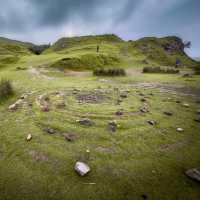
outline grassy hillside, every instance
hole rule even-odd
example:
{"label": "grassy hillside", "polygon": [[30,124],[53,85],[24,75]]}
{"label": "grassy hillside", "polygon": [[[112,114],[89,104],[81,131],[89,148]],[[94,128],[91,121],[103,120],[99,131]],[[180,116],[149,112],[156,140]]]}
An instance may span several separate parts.
{"label": "grassy hillside", "polygon": [[[63,38],[59,40],[49,49],[45,53],[50,53],[55,52],[61,54],[65,54],[67,58],[72,60],[76,59],[80,60],[78,62],[83,63],[85,68],[92,68],[89,63],[85,63],[83,55],[86,55],[90,59],[95,61],[96,56],[97,46],[99,46],[99,53],[114,57],[119,60],[118,64],[125,67],[160,66],[168,66],[175,67],[177,60],[180,66],[184,66],[191,67],[198,65],[196,61],[191,59],[184,51],[184,45],[181,39],[173,36],[171,37],[157,38],[153,37],[145,38],[135,41],[131,41],[127,42],[114,35],[102,35],[100,36],[88,36],[67,38]],[[73,66],[72,61],[69,65],[65,63],[65,69],[70,69],[77,68],[77,62],[73,62],[75,66]],[[64,64],[61,60],[51,65],[57,65],[60,61],[62,68],[64,68]],[[82,65],[78,65],[79,69]],[[95,63],[93,67],[95,69]],[[91,55],[91,58],[88,56]]]}
{"label": "grassy hillside", "polygon": [[26,55],[30,55],[29,47],[33,44],[30,43],[26,43],[14,40],[12,40],[5,38],[0,37],[0,67],[6,64],[15,63],[18,61],[20,56]]}

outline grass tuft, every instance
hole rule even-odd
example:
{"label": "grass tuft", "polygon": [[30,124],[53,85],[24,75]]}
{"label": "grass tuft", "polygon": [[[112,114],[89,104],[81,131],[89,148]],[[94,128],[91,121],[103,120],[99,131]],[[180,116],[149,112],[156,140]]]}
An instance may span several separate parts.
{"label": "grass tuft", "polygon": [[0,102],[4,101],[5,100],[9,97],[14,93],[12,85],[10,81],[5,79],[2,79],[0,82]]}

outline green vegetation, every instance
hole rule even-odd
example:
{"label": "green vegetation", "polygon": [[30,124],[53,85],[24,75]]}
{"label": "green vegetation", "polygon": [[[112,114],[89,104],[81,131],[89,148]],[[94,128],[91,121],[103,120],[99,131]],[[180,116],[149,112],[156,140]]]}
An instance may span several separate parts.
{"label": "green vegetation", "polygon": [[180,70],[171,68],[157,67],[144,67],[143,69],[143,73],[156,73],[171,74],[175,74],[180,72],[178,71]]}
{"label": "green vegetation", "polygon": [[115,66],[119,63],[119,59],[116,57],[108,55],[98,54],[84,54],[86,55],[82,55],[79,57],[70,57],[61,59],[50,65],[50,67],[55,68],[62,70],[66,69],[75,70],[96,69],[94,68],[104,67]]}
{"label": "green vegetation", "polygon": [[[4,77],[11,81],[14,88],[15,94],[0,105],[0,200],[61,200],[82,200],[86,199],[105,200],[122,200],[142,199],[146,198],[150,200],[191,200],[200,200],[199,183],[190,179],[184,174],[185,170],[193,168],[200,169],[200,159],[199,155],[200,147],[200,123],[194,120],[200,107],[199,101],[200,87],[200,76],[183,77],[182,73],[192,73],[199,63],[193,61],[180,49],[176,50],[168,46],[164,48],[161,44],[175,40],[171,37],[162,39],[148,38],[136,41],[125,42],[115,36],[89,36],[83,37],[66,39],[74,42],[67,47],[60,42],[46,50],[39,56],[32,53],[20,43],[13,43],[22,47],[26,53],[14,52],[10,49],[0,48],[1,59],[17,56],[15,62],[9,60],[1,62],[0,79]],[[180,74],[154,74],[142,73],[143,68],[149,66],[155,67],[164,66],[173,68],[178,57],[181,61]],[[91,172],[85,177],[78,176],[74,170],[75,161],[86,161],[91,168]],[[116,72],[120,69],[126,72],[126,76],[105,77],[93,76],[92,72],[100,70],[107,72],[110,68]],[[1,89],[5,88],[12,88],[9,81],[2,81],[0,89],[9,94],[12,89]],[[78,120],[87,118],[92,122],[92,126],[81,125]],[[110,122],[116,124],[116,131],[110,128]],[[15,110],[9,110],[10,106],[17,103]],[[28,133],[32,135],[32,140],[26,141]],[[148,124],[149,119],[156,121],[154,125]],[[97,43],[100,45],[99,53],[96,53]],[[183,132],[176,131],[178,127],[183,128]],[[68,135],[74,136],[73,140],[69,141]],[[86,152],[89,148],[90,155],[86,158]],[[172,112],[171,117],[163,113]],[[101,43],[97,42],[98,37],[101,39]],[[146,46],[144,50],[140,46]]]}
{"label": "green vegetation", "polygon": [[94,70],[93,73],[95,76],[125,76],[126,74],[125,70],[120,68],[107,68],[109,69],[99,68],[101,69],[98,68]]}
{"label": "green vegetation", "polygon": [[11,84],[9,80],[5,80],[3,79],[1,80],[0,81],[0,102],[4,101],[6,99],[12,95],[13,93],[13,89]]}

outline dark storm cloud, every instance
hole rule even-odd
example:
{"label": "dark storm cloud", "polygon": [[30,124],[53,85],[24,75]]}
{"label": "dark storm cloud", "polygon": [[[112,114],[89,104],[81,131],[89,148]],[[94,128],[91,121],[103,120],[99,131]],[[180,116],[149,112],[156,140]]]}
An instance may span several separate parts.
{"label": "dark storm cloud", "polygon": [[193,46],[191,53],[196,56],[200,50],[200,42],[199,40],[200,28],[199,24],[200,18],[199,10],[200,6],[200,0],[114,0],[16,0],[0,0],[0,35],[3,36],[12,37],[16,39],[26,40],[36,42],[47,42],[54,41],[60,37],[67,36],[91,34],[115,33],[126,39],[136,39],[141,37],[155,35],[153,36],[177,35],[186,40],[192,40]]}
{"label": "dark storm cloud", "polygon": [[82,17],[86,20],[96,20],[92,17],[94,17],[95,11],[98,7],[101,7],[101,1],[97,0],[83,0],[85,1],[79,0],[61,0],[57,1],[53,0],[42,0],[44,1],[38,0],[29,0],[35,10],[37,10],[37,17],[39,21],[40,24],[45,25],[58,25],[63,23],[69,20],[75,15]]}

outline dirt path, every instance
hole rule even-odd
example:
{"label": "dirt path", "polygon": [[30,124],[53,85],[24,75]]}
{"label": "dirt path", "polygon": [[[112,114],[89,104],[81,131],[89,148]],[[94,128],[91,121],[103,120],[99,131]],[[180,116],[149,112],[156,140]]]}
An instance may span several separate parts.
{"label": "dirt path", "polygon": [[28,71],[30,71],[28,72],[36,77],[45,79],[50,80],[56,79],[54,77],[50,77],[42,73],[43,72],[38,69],[31,67],[30,67]]}

